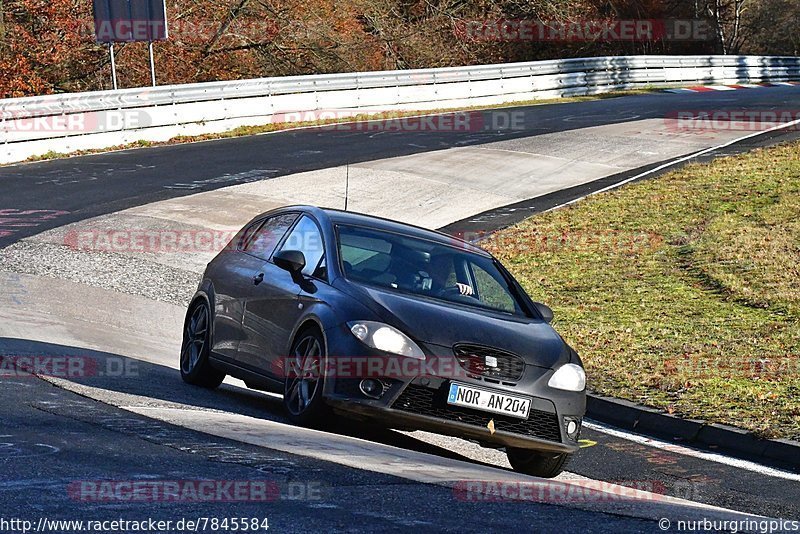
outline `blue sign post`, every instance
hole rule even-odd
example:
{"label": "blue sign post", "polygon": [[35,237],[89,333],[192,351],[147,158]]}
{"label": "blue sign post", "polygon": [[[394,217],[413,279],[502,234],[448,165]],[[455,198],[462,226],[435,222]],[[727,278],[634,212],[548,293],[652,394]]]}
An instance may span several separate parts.
{"label": "blue sign post", "polygon": [[153,42],[168,39],[168,31],[165,0],[93,0],[96,40],[100,43],[105,43],[109,45],[111,57],[113,87],[117,90],[116,63],[114,53],[114,44],[120,42],[149,42],[149,48],[152,86],[156,86],[155,68],[153,52]]}

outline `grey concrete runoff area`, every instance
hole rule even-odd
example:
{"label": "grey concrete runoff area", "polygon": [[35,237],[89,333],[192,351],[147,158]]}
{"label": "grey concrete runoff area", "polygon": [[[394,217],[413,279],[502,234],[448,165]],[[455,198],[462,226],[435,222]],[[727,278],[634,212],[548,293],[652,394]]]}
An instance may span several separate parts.
{"label": "grey concrete runoff area", "polygon": [[[789,520],[800,517],[800,475],[652,439],[590,423],[583,434],[585,447],[556,481],[546,482],[511,472],[503,454],[461,440],[419,432],[402,432],[342,421],[320,431],[289,426],[276,396],[246,390],[241,382],[229,378],[215,393],[184,386],[176,370],[185,305],[216,245],[194,240],[179,252],[131,246],[111,247],[110,236],[128,238],[146,232],[185,236],[210,235],[220,242],[256,214],[278,206],[299,203],[341,207],[348,173],[351,209],[437,229],[483,212],[723,145],[752,133],[723,128],[703,132],[677,130],[665,117],[680,109],[789,109],[800,102],[800,87],[774,87],[692,95],[650,94],[579,103],[510,108],[524,125],[513,131],[451,132],[395,132],[304,129],[270,135],[115,153],[0,168],[0,299],[0,356],[70,356],[83,358],[94,371],[80,378],[16,376],[2,379],[0,411],[0,532],[8,518],[94,520],[265,517],[274,531],[390,531],[420,528],[436,531],[541,531],[632,532],[677,531],[679,521],[746,521],[727,530],[758,531],[765,518]],[[228,502],[102,501],[83,490],[98,482],[193,481],[265,481],[274,491],[269,500]],[[464,490],[466,483],[537,489],[540,499],[488,499]]]}

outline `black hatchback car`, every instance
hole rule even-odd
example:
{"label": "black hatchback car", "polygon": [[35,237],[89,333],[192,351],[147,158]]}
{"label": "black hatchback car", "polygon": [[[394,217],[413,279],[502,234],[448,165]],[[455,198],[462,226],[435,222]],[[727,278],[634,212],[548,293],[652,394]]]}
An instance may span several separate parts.
{"label": "black hatchback car", "polygon": [[445,234],[366,215],[306,206],[291,206],[264,213],[246,225],[208,267],[187,312],[180,363],[182,377],[187,383],[215,389],[227,374],[242,379],[251,388],[282,393],[290,419],[297,424],[314,425],[330,411],[394,428],[426,430],[456,436],[506,451],[512,466],[523,473],[547,477],[558,475],[570,454],[575,453],[586,403],[584,370],[578,354],[550,327],[551,309],[531,300],[519,284],[497,260],[478,247]]}

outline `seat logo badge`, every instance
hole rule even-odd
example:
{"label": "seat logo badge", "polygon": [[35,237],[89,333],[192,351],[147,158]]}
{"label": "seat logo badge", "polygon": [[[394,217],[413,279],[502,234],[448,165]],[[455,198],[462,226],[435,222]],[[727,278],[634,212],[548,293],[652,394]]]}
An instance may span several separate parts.
{"label": "seat logo badge", "polygon": [[485,365],[488,367],[493,368],[497,368],[498,366],[498,361],[496,357],[492,356],[486,356],[485,359]]}

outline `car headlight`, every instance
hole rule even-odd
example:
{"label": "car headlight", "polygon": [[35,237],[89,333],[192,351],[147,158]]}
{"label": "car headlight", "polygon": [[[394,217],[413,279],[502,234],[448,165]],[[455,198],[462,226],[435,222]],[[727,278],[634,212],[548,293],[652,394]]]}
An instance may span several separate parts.
{"label": "car headlight", "polygon": [[425,360],[425,356],[422,350],[407,336],[395,328],[383,323],[367,321],[348,322],[351,333],[363,343],[368,346],[382,351],[422,360]]}
{"label": "car headlight", "polygon": [[575,364],[565,364],[558,369],[549,380],[548,386],[556,389],[579,392],[584,390],[586,386],[586,377],[584,369],[580,366]]}

